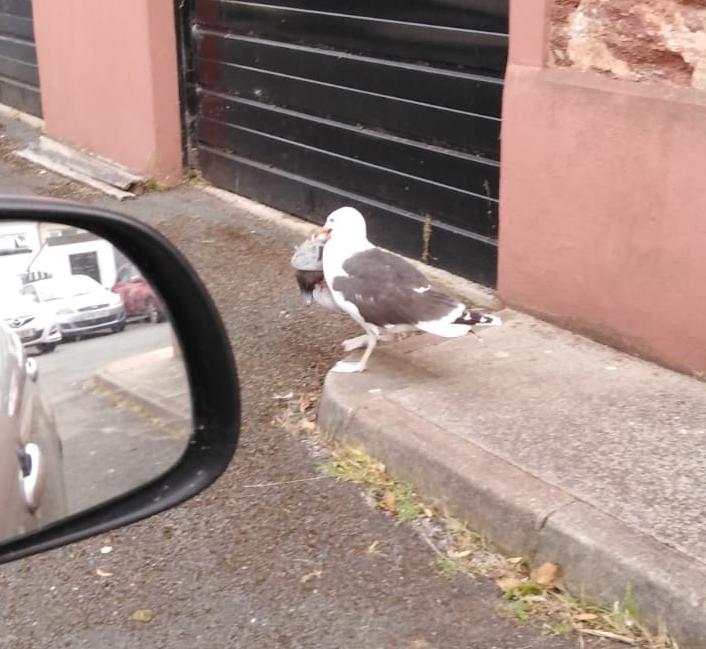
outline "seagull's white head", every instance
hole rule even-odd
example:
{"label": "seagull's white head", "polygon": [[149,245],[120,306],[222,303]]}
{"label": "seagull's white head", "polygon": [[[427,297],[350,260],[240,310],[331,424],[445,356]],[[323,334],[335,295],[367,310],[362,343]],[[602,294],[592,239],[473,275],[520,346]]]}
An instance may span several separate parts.
{"label": "seagull's white head", "polygon": [[338,209],[330,213],[321,231],[327,234],[331,239],[344,240],[367,240],[366,231],[366,223],[362,214],[357,209],[347,206]]}

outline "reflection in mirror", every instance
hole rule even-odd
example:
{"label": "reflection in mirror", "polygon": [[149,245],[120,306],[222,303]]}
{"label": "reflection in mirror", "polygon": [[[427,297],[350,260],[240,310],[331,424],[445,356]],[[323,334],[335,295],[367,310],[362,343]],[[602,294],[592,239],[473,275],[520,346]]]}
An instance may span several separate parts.
{"label": "reflection in mirror", "polygon": [[0,541],[19,535],[116,497],[157,477],[172,466],[184,452],[191,433],[190,399],[184,365],[162,301],[142,274],[137,260],[130,260],[107,241],[85,231],[54,224],[0,221]]}

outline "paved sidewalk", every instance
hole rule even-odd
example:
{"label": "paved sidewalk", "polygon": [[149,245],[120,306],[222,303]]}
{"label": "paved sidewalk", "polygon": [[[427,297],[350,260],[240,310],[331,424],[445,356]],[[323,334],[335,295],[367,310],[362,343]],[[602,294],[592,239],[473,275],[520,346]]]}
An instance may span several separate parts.
{"label": "paved sidewalk", "polygon": [[483,330],[483,344],[471,336],[446,340],[424,334],[376,349],[366,372],[358,375],[328,373],[318,420],[324,431],[339,440],[362,445],[385,462],[393,473],[414,483],[426,497],[436,499],[463,516],[506,552],[527,557],[533,565],[548,560],[561,565],[568,588],[605,604],[624,598],[629,584],[641,617],[652,624],[662,618],[683,647],[706,647],[706,383],[664,369],[507,309],[502,327]]}
{"label": "paved sidewalk", "polygon": [[133,402],[152,416],[160,419],[162,423],[177,431],[184,431],[190,435],[192,426],[191,399],[183,359],[175,356],[172,347],[164,348],[115,361],[99,371],[95,377],[97,384],[126,396]]}

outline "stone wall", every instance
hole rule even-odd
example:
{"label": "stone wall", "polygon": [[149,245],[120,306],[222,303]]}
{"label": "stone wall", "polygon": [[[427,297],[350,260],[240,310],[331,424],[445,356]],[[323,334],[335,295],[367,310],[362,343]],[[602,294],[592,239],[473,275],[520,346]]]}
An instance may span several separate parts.
{"label": "stone wall", "polygon": [[551,18],[549,64],[558,67],[575,67],[600,71],[618,78],[639,81],[654,81],[706,90],[706,0],[554,0]]}

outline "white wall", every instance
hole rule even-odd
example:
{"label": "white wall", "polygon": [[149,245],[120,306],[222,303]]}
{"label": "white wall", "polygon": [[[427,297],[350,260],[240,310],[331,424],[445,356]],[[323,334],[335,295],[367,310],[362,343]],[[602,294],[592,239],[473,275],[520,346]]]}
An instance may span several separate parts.
{"label": "white wall", "polygon": [[20,276],[29,270],[34,271],[43,271],[57,277],[71,275],[69,256],[75,254],[96,252],[102,286],[109,288],[113,285],[116,275],[116,266],[115,249],[109,242],[100,239],[42,247],[38,223],[18,222],[0,222],[0,252],[13,247],[18,237],[23,237],[30,251],[11,254],[0,254],[0,292],[19,289],[21,285]]}
{"label": "white wall", "polygon": [[37,223],[21,222],[0,222],[0,253],[12,247],[17,236],[23,236],[30,251],[11,254],[0,254],[0,291],[18,289],[21,285],[20,275],[26,271],[27,267],[40,248],[40,241]]}
{"label": "white wall", "polygon": [[45,246],[33,264],[31,269],[35,271],[45,271],[50,272],[57,277],[63,277],[71,274],[69,255],[96,251],[102,286],[109,288],[113,285],[116,275],[116,266],[114,249],[111,243],[104,240],[92,240],[84,242]]}

